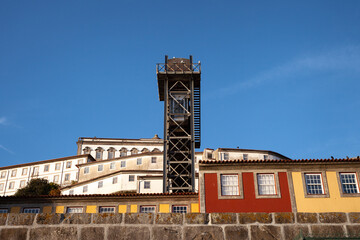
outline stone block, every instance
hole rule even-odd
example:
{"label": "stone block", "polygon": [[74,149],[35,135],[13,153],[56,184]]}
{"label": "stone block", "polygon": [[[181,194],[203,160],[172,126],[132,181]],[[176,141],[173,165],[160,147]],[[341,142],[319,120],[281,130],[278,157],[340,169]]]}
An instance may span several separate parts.
{"label": "stone block", "polygon": [[360,223],[360,213],[358,212],[353,212],[348,214],[349,216],[350,222],[353,223]]}
{"label": "stone block", "polygon": [[277,239],[275,240],[283,239],[281,235],[281,228],[277,226],[267,225],[260,225],[256,226],[251,226],[251,239],[271,240]]}
{"label": "stone block", "polygon": [[36,223],[39,224],[60,224],[64,219],[64,218],[63,214],[41,213],[42,214],[38,214],[36,218]]}
{"label": "stone block", "polygon": [[345,232],[343,226],[344,225],[311,225],[312,235],[314,237],[329,237],[327,238],[334,237],[347,237],[345,236]]}
{"label": "stone block", "polygon": [[321,223],[343,223],[347,222],[347,218],[345,213],[333,212],[329,213],[319,213],[319,219]]}
{"label": "stone block", "polygon": [[200,213],[187,213],[189,214],[185,214],[185,222],[188,224],[208,224],[209,222],[209,216],[208,214]]}
{"label": "stone block", "polygon": [[303,236],[309,236],[309,230],[307,226],[297,225],[288,225],[290,226],[285,226],[283,227],[284,231],[285,239],[296,239],[294,238],[300,234],[300,232],[301,232]]}
{"label": "stone block", "polygon": [[236,213],[211,213],[211,223],[214,224],[236,224],[237,220],[237,218]]}
{"label": "stone block", "polygon": [[125,213],[125,223],[128,224],[153,224],[154,220],[154,214],[150,213]]}
{"label": "stone block", "polygon": [[36,214],[22,214],[10,213],[8,216],[8,221],[7,225],[32,225],[34,221]]}
{"label": "stone block", "polygon": [[285,212],[281,213],[275,213],[274,219],[275,217],[275,223],[281,223],[279,224],[288,223],[294,223],[294,214],[290,212]]}
{"label": "stone block", "polygon": [[0,230],[0,239],[9,240],[19,240],[26,239],[27,235],[28,228],[5,228]]}
{"label": "stone block", "polygon": [[0,225],[5,225],[8,214],[6,213],[1,213],[0,216]]}
{"label": "stone block", "polygon": [[72,214],[61,214],[63,219],[63,223],[66,224],[90,224],[91,222],[91,214],[87,213],[74,213]]}
{"label": "stone block", "polygon": [[239,223],[241,224],[256,223],[256,222],[261,223],[272,223],[272,215],[269,213],[239,213],[238,215],[239,219]]}
{"label": "stone block", "polygon": [[80,240],[100,240],[104,239],[104,228],[102,227],[83,227],[85,228],[81,228],[80,235]]}
{"label": "stone block", "polygon": [[346,228],[347,228],[348,236],[351,237],[358,237],[360,240],[360,225],[347,225]]}
{"label": "stone block", "polygon": [[122,221],[122,214],[112,213],[101,213],[99,214],[93,214],[93,219],[92,223],[99,224],[120,224]]}
{"label": "stone block", "polygon": [[77,231],[76,227],[41,227],[39,228],[34,228],[30,230],[30,236],[29,240],[65,240],[63,239],[70,240],[77,240]]}
{"label": "stone block", "polygon": [[297,222],[300,223],[318,223],[317,214],[315,213],[296,213]]}
{"label": "stone block", "polygon": [[184,239],[199,240],[224,240],[224,236],[222,228],[219,226],[194,226],[190,227],[184,227],[183,232],[184,230]]}
{"label": "stone block", "polygon": [[161,214],[156,214],[155,221],[156,224],[182,224],[183,222],[183,214],[179,213],[159,213]]}
{"label": "stone block", "polygon": [[225,234],[225,239],[228,240],[249,239],[248,238],[248,228],[244,226],[225,226],[225,230],[224,228]]}
{"label": "stone block", "polygon": [[113,226],[109,228],[107,232],[107,239],[126,240],[149,240],[150,238],[150,231],[148,227],[139,227],[117,226]]}
{"label": "stone block", "polygon": [[152,239],[161,240],[178,239],[182,239],[182,234],[181,229],[180,227],[176,227],[168,226],[164,227],[160,226],[162,227],[153,227],[152,232]]}

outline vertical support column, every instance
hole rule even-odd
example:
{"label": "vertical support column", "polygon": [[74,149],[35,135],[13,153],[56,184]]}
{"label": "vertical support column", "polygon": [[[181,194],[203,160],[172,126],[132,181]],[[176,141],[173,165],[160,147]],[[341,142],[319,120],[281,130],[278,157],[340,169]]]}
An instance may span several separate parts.
{"label": "vertical support column", "polygon": [[194,80],[192,76],[191,75],[190,83],[190,87],[191,93],[190,97],[191,111],[190,121],[191,135],[191,182],[192,192],[195,192],[195,150],[194,131]]}

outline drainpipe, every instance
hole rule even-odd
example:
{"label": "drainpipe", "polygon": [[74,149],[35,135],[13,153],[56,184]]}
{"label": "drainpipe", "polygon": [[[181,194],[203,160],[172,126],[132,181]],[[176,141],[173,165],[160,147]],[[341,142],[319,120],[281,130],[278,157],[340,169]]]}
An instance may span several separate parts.
{"label": "drainpipe", "polygon": [[61,174],[60,183],[60,187],[62,185],[62,181],[63,177],[64,167],[65,161],[63,161]]}
{"label": "drainpipe", "polygon": [[6,192],[8,181],[10,171],[8,169],[7,174],[7,176],[4,188],[4,195],[3,195],[4,197]]}

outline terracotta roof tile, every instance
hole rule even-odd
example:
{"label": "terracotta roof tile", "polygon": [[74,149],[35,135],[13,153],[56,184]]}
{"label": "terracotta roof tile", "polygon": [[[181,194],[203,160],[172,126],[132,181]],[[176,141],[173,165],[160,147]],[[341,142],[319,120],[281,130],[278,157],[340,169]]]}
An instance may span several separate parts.
{"label": "terracotta roof tile", "polygon": [[297,159],[293,160],[289,159],[270,160],[239,160],[241,159],[233,160],[201,160],[200,159],[199,164],[219,164],[240,163],[250,164],[267,163],[314,163],[335,162],[360,162],[360,158],[358,156],[357,158],[353,158],[327,159]]}

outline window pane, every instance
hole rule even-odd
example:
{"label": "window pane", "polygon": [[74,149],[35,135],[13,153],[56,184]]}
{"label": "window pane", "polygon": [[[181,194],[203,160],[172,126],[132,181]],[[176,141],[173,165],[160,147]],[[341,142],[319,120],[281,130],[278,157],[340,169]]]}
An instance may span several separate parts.
{"label": "window pane", "polygon": [[155,206],[140,206],[140,212],[143,213],[155,213]]}
{"label": "window pane", "polygon": [[355,173],[341,173],[340,175],[342,187],[343,189],[343,193],[359,193],[358,185],[356,175]]}
{"label": "window pane", "polygon": [[258,191],[259,195],[275,195],[276,193],[275,183],[274,174],[259,174],[257,175],[258,185]]}
{"label": "window pane", "polygon": [[68,207],[67,209],[67,213],[83,213],[83,207]]}
{"label": "window pane", "polygon": [[305,174],[305,180],[308,194],[324,194],[323,186],[322,181],[321,174]]}
{"label": "window pane", "polygon": [[99,209],[99,213],[115,213],[115,207],[100,207]]}
{"label": "window pane", "polygon": [[40,209],[38,208],[24,208],[23,213],[39,213],[40,211]]}
{"label": "window pane", "polygon": [[175,213],[187,213],[187,206],[173,206],[172,212]]}
{"label": "window pane", "polygon": [[224,196],[239,195],[239,188],[238,175],[221,175],[221,194]]}

